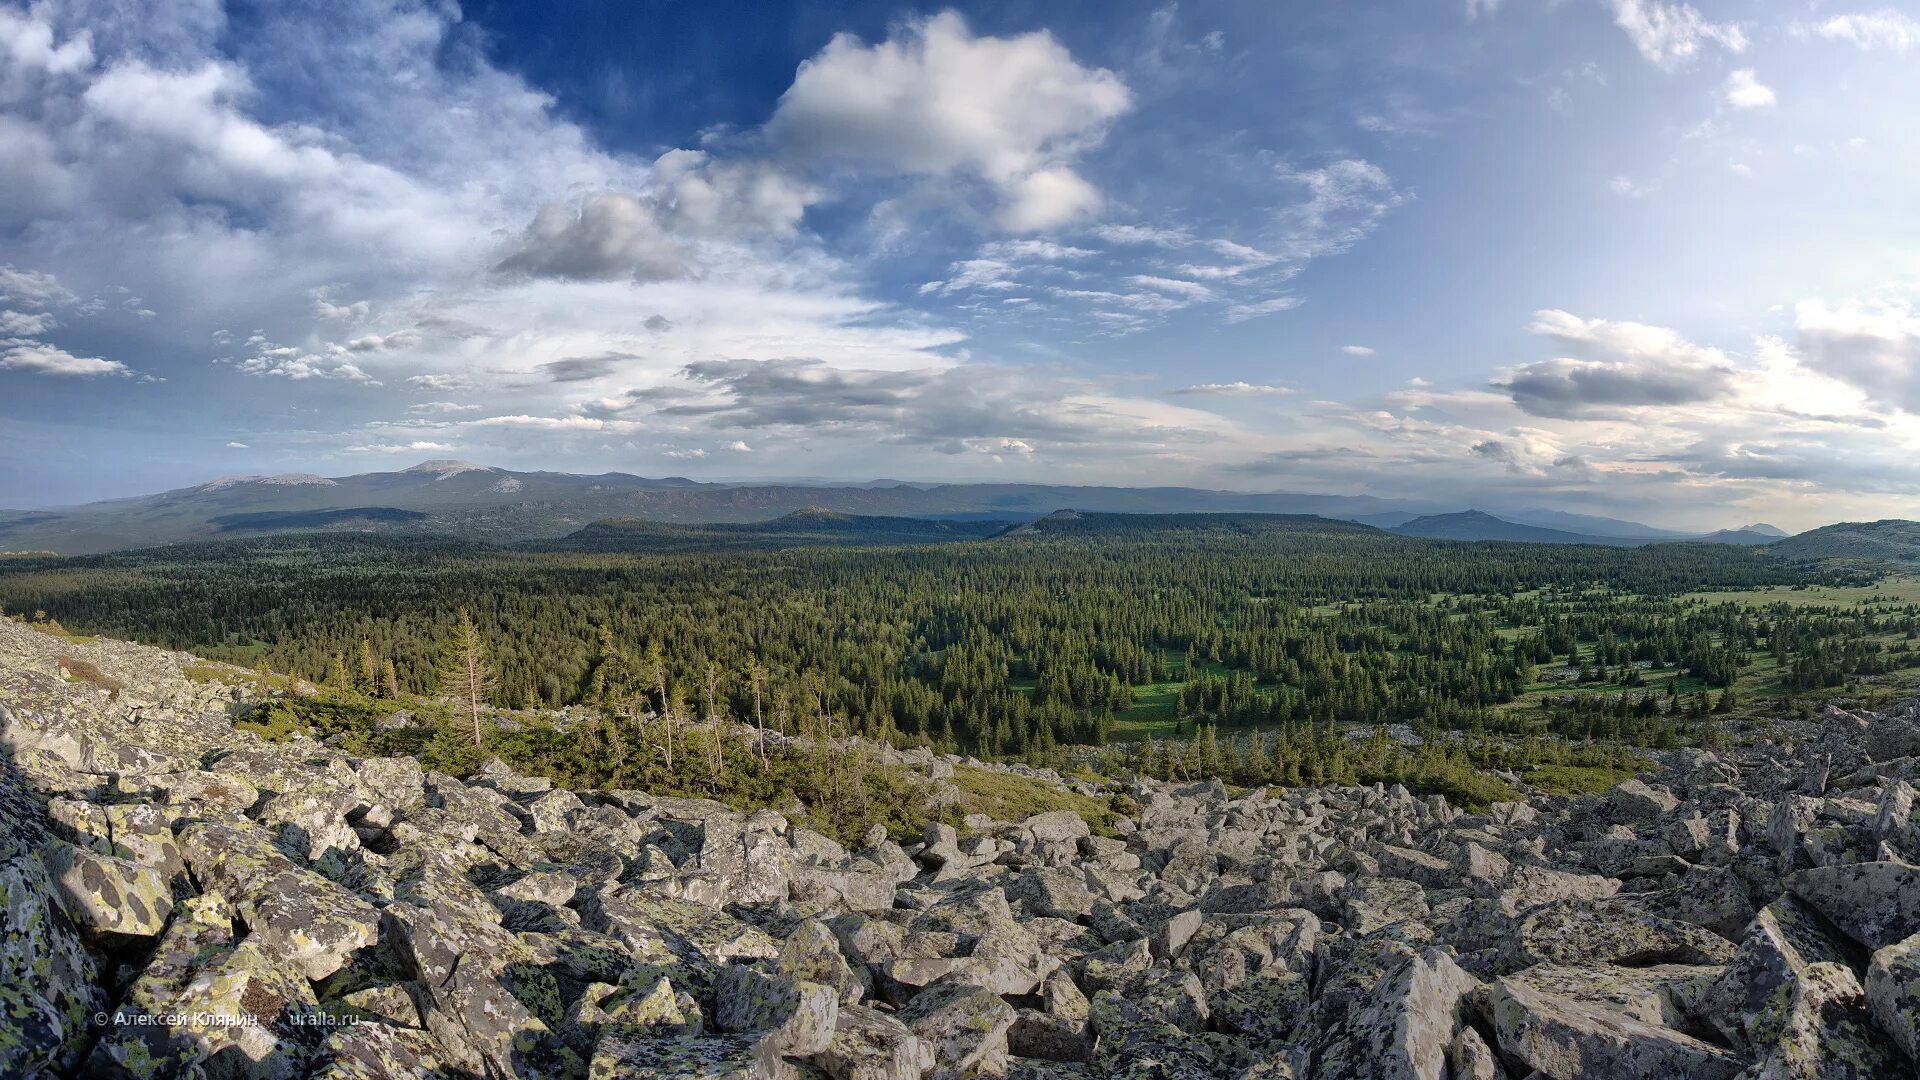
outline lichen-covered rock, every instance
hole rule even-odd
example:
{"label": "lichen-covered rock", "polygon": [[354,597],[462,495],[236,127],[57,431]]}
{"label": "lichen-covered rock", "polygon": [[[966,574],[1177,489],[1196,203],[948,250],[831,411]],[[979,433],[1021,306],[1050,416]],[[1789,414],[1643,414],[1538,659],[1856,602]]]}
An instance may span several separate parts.
{"label": "lichen-covered rock", "polygon": [[113,1006],[89,1060],[88,1070],[95,1074],[164,1077],[183,1075],[223,1075],[273,1079],[302,1076],[326,1028],[308,981],[281,963],[259,937],[235,941],[227,908],[221,897],[210,895],[188,900],[161,939],[154,956],[120,1002]]}
{"label": "lichen-covered rock", "polygon": [[990,1074],[1004,1069],[1008,1051],[1007,1034],[1015,1019],[1014,1010],[996,994],[976,986],[951,981],[921,990],[897,1015],[898,1020],[931,1047],[936,1064],[931,1080],[956,1080],[976,1069]]}
{"label": "lichen-covered rock", "polygon": [[173,897],[167,881],[158,871],[131,861],[66,843],[54,843],[46,854],[58,901],[76,926],[90,934],[134,938],[153,938],[161,933],[173,909]]}
{"label": "lichen-covered rock", "polygon": [[1830,937],[1810,909],[1789,897],[1763,908],[1732,961],[1700,1004],[1732,1046],[1763,1062],[1769,1076],[1858,1080],[1887,1075],[1898,1068],[1892,1047],[1870,1021],[1864,989],[1850,964],[1846,945]]}
{"label": "lichen-covered rock", "polygon": [[1505,976],[1509,984],[1522,986],[1569,1001],[1595,1005],[1643,1022],[1683,1030],[1694,1026],[1700,1001],[1725,969],[1708,965],[1660,964],[1641,967],[1624,967],[1607,964],[1572,966],[1540,964]]}
{"label": "lichen-covered rock", "polygon": [[1881,861],[1824,866],[1803,870],[1786,877],[1786,888],[1818,911],[1858,943],[1874,951],[1920,932],[1920,868],[1899,862]]}
{"label": "lichen-covered rock", "polygon": [[836,1016],[834,1032],[826,1049],[812,1056],[808,1061],[836,1080],[917,1080],[936,1065],[933,1048],[895,1018],[860,1005],[842,1006]]}
{"label": "lichen-covered rock", "polygon": [[448,1066],[438,1045],[428,1033],[420,1030],[370,1022],[349,1025],[328,1035],[314,1059],[310,1075],[313,1080],[391,1080],[402,1076],[412,1080],[460,1080],[463,1074]]}
{"label": "lichen-covered rock", "polygon": [[1349,1014],[1321,1056],[1317,1075],[1327,1080],[1360,1080],[1377,1077],[1386,1080],[1445,1080],[1448,1052],[1465,1018],[1467,996],[1480,984],[1457,966],[1444,950],[1428,949],[1408,959],[1378,983],[1365,1007]]}
{"label": "lichen-covered rock", "polygon": [[1913,937],[1881,948],[1873,954],[1864,987],[1872,1015],[1880,1027],[1913,1062],[1920,1063],[1920,933]]}
{"label": "lichen-covered rock", "polygon": [[1653,963],[1714,964],[1725,962],[1733,953],[1733,944],[1701,927],[1649,914],[1635,905],[1609,901],[1564,901],[1537,907],[1524,914],[1506,947],[1508,960],[1515,969],[1537,963],[1642,965]]}
{"label": "lichen-covered rock", "polygon": [[777,1056],[768,1057],[753,1036],[727,1035],[679,1039],[660,1039],[647,1032],[615,1027],[603,1033],[594,1052],[587,1074],[590,1080],[798,1080],[796,1067]]}
{"label": "lichen-covered rock", "polygon": [[1680,801],[1670,792],[1654,788],[1637,778],[1633,778],[1616,785],[1608,794],[1609,804],[1621,820],[1640,821],[1656,819],[1676,809]]}
{"label": "lichen-covered rock", "polygon": [[1068,867],[1034,867],[1027,870],[1006,887],[1006,895],[1009,900],[1021,901],[1029,913],[1067,919],[1079,919],[1092,909],[1096,898],[1087,885],[1085,875],[1076,869]]}
{"label": "lichen-covered rock", "polygon": [[776,967],[780,974],[792,979],[809,981],[833,987],[843,1005],[857,1004],[864,995],[865,988],[848,963],[832,930],[817,920],[808,919],[801,922],[782,944]]}
{"label": "lichen-covered rock", "polygon": [[838,1008],[838,994],[833,988],[814,982],[797,981],[778,975],[771,975],[745,965],[731,965],[721,969],[715,980],[715,1028],[729,1033],[758,1033],[772,1053],[801,1057],[822,1052],[833,1038]]}
{"label": "lichen-covered rock", "polygon": [[180,834],[194,875],[205,885],[221,889],[250,930],[268,941],[309,980],[322,980],[340,969],[352,953],[377,941],[381,912],[334,882],[292,864],[257,828],[198,822]]}
{"label": "lichen-covered rock", "polygon": [[1720,1048],[1672,1029],[1647,1024],[1619,1013],[1579,1005],[1503,979],[1494,985],[1490,998],[1490,1013],[1501,1054],[1524,1065],[1544,1080],[1582,1080],[1593,1077],[1641,1078],[1645,1080],[1728,1080],[1742,1071],[1742,1059]]}
{"label": "lichen-covered rock", "polygon": [[[91,1016],[105,1003],[95,963],[61,906],[55,903],[53,882],[37,850],[16,850],[0,863],[0,1076],[30,1076],[69,1067],[94,1031]],[[8,798],[8,780],[0,778],[0,852],[36,836],[45,841],[26,809]]]}

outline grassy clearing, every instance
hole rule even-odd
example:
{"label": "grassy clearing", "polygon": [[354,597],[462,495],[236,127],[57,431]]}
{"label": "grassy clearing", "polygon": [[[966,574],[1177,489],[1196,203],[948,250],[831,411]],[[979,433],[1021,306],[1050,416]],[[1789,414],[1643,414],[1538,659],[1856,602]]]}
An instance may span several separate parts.
{"label": "grassy clearing", "polygon": [[1636,775],[1634,769],[1606,766],[1542,765],[1523,773],[1524,777],[1529,784],[1548,794],[1569,796],[1602,792]]}
{"label": "grassy clearing", "polygon": [[1114,836],[1112,825],[1117,812],[1110,801],[1059,789],[1043,780],[974,767],[963,766],[956,768],[952,783],[963,793],[961,807],[967,813],[981,813],[1002,821],[1019,821],[1036,814],[1060,810],[1071,810],[1083,818],[1096,835]]}
{"label": "grassy clearing", "polygon": [[1783,602],[1796,605],[1836,607],[1852,607],[1864,602],[1897,604],[1920,603],[1920,576],[1891,576],[1869,585],[1859,586],[1775,586],[1741,590],[1696,592],[1687,595],[1687,599],[1710,604],[1731,602],[1756,608]]}

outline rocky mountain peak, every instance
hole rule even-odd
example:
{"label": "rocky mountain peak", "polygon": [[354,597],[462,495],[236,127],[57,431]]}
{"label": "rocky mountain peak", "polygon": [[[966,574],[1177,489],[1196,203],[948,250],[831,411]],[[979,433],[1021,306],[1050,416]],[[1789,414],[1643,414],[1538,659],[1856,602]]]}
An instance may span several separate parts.
{"label": "rocky mountain peak", "polygon": [[440,479],[469,472],[490,472],[497,471],[490,467],[453,459],[434,459],[421,462],[402,471],[409,474],[428,474]]}

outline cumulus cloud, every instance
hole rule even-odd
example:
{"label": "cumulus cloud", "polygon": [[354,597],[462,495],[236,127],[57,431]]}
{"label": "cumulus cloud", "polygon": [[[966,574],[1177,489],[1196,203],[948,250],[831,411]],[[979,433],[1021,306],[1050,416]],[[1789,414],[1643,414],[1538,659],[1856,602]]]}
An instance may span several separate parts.
{"label": "cumulus cloud", "polygon": [[1511,369],[1495,382],[1522,410],[1538,416],[1566,418],[1610,414],[1626,408],[1710,401],[1730,391],[1735,369],[1720,350],[1695,345],[1669,329],[1637,323],[1581,318],[1561,310],[1543,310],[1536,313],[1532,331],[1554,343],[1565,355]]}
{"label": "cumulus cloud", "polygon": [[72,291],[63,286],[54,275],[30,269],[23,270],[10,265],[0,266],[0,300],[27,308],[42,308],[75,302],[77,298]]}
{"label": "cumulus cloud", "polygon": [[248,444],[238,441],[229,441],[224,445],[229,449],[249,449]]}
{"label": "cumulus cloud", "polygon": [[886,41],[871,45],[843,33],[801,66],[766,126],[766,138],[786,157],[809,162],[849,160],[903,174],[977,177],[999,192],[998,222],[1008,230],[1024,232],[1057,227],[1089,215],[1100,205],[1100,194],[1072,168],[1073,159],[1102,140],[1110,123],[1132,107],[1132,93],[1114,72],[1084,67],[1050,34],[1042,31],[1001,38],[975,36],[957,12],[905,23]]}
{"label": "cumulus cloud", "polygon": [[592,194],[576,204],[551,204],[542,208],[527,228],[516,249],[497,265],[498,271],[570,278],[599,279],[629,278],[636,281],[659,281],[681,276],[688,270],[684,249],[658,219],[654,205],[640,197],[615,191]]}
{"label": "cumulus cloud", "polygon": [[23,337],[36,337],[44,335],[53,329],[57,323],[51,313],[41,312],[32,313],[9,310],[0,310],[0,335]]}
{"label": "cumulus cloud", "polygon": [[1809,367],[1857,388],[1874,399],[1920,414],[1920,316],[1906,299],[1897,296],[1878,299],[1849,298],[1832,304],[1820,299],[1804,300],[1794,307],[1794,329],[1801,356]]}
{"label": "cumulus cloud", "polygon": [[77,356],[56,346],[31,340],[8,339],[0,341],[0,369],[55,376],[91,377],[104,375],[133,376],[138,374],[121,362],[95,357]]}
{"label": "cumulus cloud", "polygon": [[1369,346],[1354,344],[1348,344],[1341,347],[1341,352],[1351,356],[1360,357],[1370,357],[1376,355],[1376,350]]}
{"label": "cumulus cloud", "polygon": [[1733,53],[1743,52],[1749,43],[1745,32],[1735,24],[1710,22],[1691,4],[1666,2],[1662,0],[1607,0],[1618,26],[1625,32],[1644,59],[1664,69],[1673,70],[1692,61],[1711,44]]}
{"label": "cumulus cloud", "polygon": [[1729,76],[1724,88],[1723,99],[1730,107],[1744,109],[1771,107],[1777,102],[1773,89],[1758,82],[1754,68],[1735,69]]}

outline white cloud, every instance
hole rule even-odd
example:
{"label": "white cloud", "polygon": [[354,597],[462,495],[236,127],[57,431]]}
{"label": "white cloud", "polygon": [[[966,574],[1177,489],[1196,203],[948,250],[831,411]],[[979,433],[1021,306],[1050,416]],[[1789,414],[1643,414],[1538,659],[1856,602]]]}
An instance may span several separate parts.
{"label": "white cloud", "polygon": [[1735,69],[1729,76],[1725,86],[1723,98],[1726,104],[1734,108],[1744,109],[1770,107],[1776,103],[1776,96],[1771,88],[1758,82],[1754,68]]}
{"label": "white cloud", "polygon": [[1348,355],[1359,357],[1371,357],[1376,355],[1376,350],[1369,346],[1354,344],[1342,345],[1340,351]]}
{"label": "white cloud", "polygon": [[238,441],[229,441],[224,445],[229,449],[249,449],[248,444]]}
{"label": "white cloud", "polygon": [[1239,322],[1294,309],[1304,302],[1300,297],[1288,295],[1282,295],[1255,302],[1234,305],[1228,309],[1228,322]]}
{"label": "white cloud", "polygon": [[1102,140],[1109,124],[1132,107],[1132,94],[1110,70],[1085,68],[1045,31],[1006,37],[976,37],[956,12],[904,24],[890,39],[870,46],[850,34],[837,35],[820,53],[803,63],[765,128],[767,139],[785,156],[802,161],[851,160],[909,175],[977,177],[998,190],[1001,204],[996,216],[1004,228],[1024,232],[1057,227],[1091,213],[1099,204],[1099,193],[1072,169],[1073,159]]}
{"label": "white cloud", "polygon": [[436,392],[446,392],[472,390],[477,388],[477,384],[463,376],[445,373],[431,373],[407,377],[406,381],[409,386],[422,390]]}
{"label": "white cloud", "polygon": [[1643,58],[1661,68],[1670,70],[1683,66],[1699,55],[1707,45],[1713,44],[1733,53],[1742,53],[1749,43],[1745,33],[1738,25],[1708,21],[1697,9],[1686,3],[1671,3],[1664,0],[1607,0],[1618,26],[1625,32]]}
{"label": "white cloud", "polygon": [[1098,214],[1103,200],[1098,190],[1071,169],[1062,165],[1037,170],[1010,180],[1003,185],[1003,204],[994,219],[1009,232],[1027,233],[1055,229]]}
{"label": "white cloud", "polygon": [[1345,252],[1377,226],[1386,213],[1406,201],[1382,168],[1363,159],[1342,159],[1317,169],[1299,170],[1283,168],[1279,172],[1281,179],[1304,186],[1309,196],[1305,201],[1286,207],[1279,216],[1289,258],[1302,261]]}
{"label": "white cloud", "polygon": [[1808,367],[1857,388],[1874,398],[1920,414],[1920,315],[1906,298],[1897,295],[1874,299],[1849,298],[1832,304],[1820,299],[1804,300],[1794,306],[1794,328],[1801,355]]}
{"label": "white cloud", "polygon": [[46,375],[88,377],[103,375],[132,376],[138,374],[121,362],[94,357],[77,356],[53,345],[24,339],[0,339],[0,368]]}
{"label": "white cloud", "polygon": [[1532,332],[1555,343],[1563,355],[1507,370],[1496,382],[1522,410],[1537,416],[1565,418],[1612,415],[1635,407],[1685,404],[1713,400],[1732,390],[1734,372],[1731,362],[1720,350],[1693,344],[1671,329],[1636,323],[1582,318],[1561,310],[1536,311]]}
{"label": "white cloud", "polygon": [[1160,291],[1185,300],[1200,301],[1214,299],[1214,291],[1203,285],[1195,282],[1152,275],[1131,275],[1128,280],[1133,284]]}
{"label": "white cloud", "polygon": [[743,440],[735,440],[725,444],[722,448],[730,452],[741,453],[751,453],[754,449]]}
{"label": "white cloud", "polygon": [[1295,388],[1277,385],[1263,384],[1255,384],[1243,381],[1224,383],[1209,383],[1192,385],[1168,391],[1171,395],[1253,396],[1274,395],[1287,395],[1297,393]]}
{"label": "white cloud", "polygon": [[36,337],[45,335],[55,327],[56,321],[49,312],[29,313],[10,310],[0,310],[0,335],[23,337]]}
{"label": "white cloud", "polygon": [[1920,45],[1920,18],[1890,8],[1869,12],[1853,13],[1832,16],[1807,28],[1798,28],[1804,33],[1809,32],[1831,40],[1846,42],[1864,50],[1883,49],[1903,53]]}
{"label": "white cloud", "polygon": [[22,270],[9,265],[0,265],[0,300],[32,308],[41,308],[76,302],[77,297],[51,274],[33,270]]}

